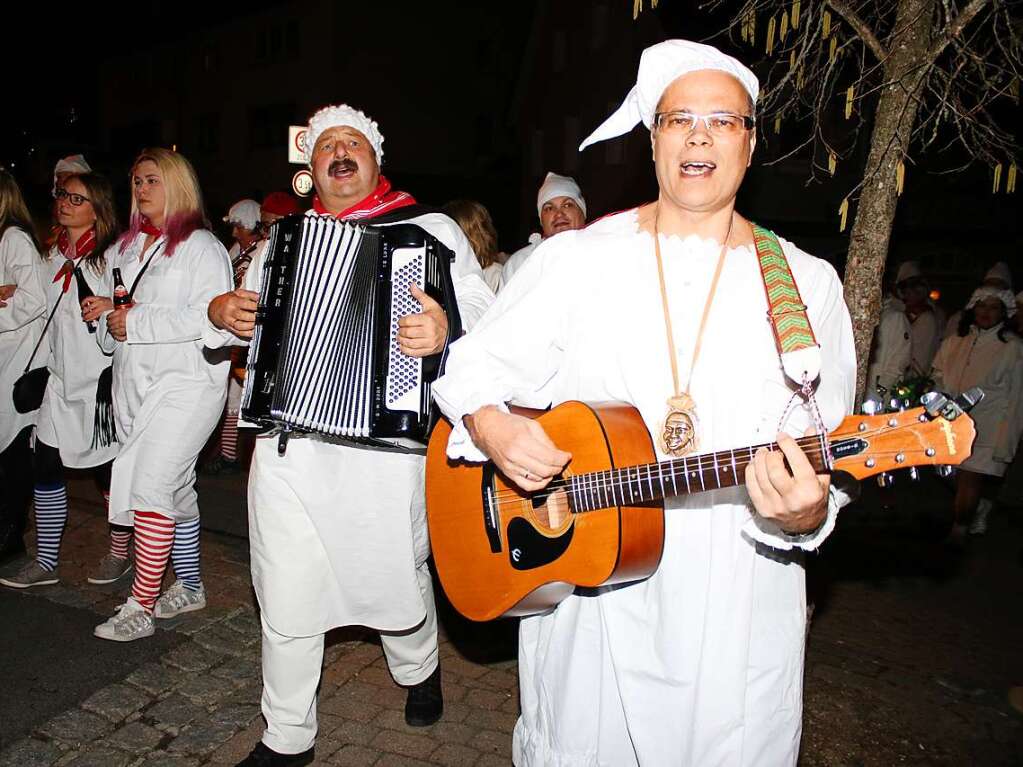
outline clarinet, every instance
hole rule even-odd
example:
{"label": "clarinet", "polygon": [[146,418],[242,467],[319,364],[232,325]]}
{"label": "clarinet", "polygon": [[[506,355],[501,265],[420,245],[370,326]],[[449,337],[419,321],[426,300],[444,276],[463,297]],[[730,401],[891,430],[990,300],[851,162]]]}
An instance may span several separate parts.
{"label": "clarinet", "polygon": [[238,254],[232,263],[234,278],[236,286],[240,285],[244,269],[251,261],[251,254],[262,241],[263,237],[253,242]]}

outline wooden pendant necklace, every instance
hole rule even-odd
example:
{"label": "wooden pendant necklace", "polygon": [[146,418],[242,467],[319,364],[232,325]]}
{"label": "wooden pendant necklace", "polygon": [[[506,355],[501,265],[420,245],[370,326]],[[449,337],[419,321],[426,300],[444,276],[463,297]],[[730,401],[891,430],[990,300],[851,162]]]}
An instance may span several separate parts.
{"label": "wooden pendant necklace", "polygon": [[728,229],[725,236],[702,314],[685,389],[680,388],[676,349],[670,316],[670,312],[659,239],[659,231],[655,212],[654,225],[654,242],[670,362],[673,380],[674,393],[667,401],[668,410],[660,429],[659,440],[661,451],[674,457],[680,457],[696,451],[698,444],[697,429],[698,425],[696,405],[689,391],[702,344],[702,338],[723,266],[734,219],[734,214],[730,217]]}

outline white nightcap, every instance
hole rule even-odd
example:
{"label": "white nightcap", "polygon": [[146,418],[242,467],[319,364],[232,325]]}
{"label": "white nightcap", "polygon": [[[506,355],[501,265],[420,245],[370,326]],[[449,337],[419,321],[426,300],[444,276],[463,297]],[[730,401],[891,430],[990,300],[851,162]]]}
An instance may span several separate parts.
{"label": "white nightcap", "polygon": [[351,127],[359,131],[367,138],[374,150],[378,164],[382,164],[383,155],[382,146],[384,139],[378,128],[377,123],[361,111],[345,104],[328,106],[320,109],[310,118],[305,143],[305,153],[306,161],[311,164],[312,155],[317,139],[323,131],[329,128],[341,126]]}
{"label": "white nightcap", "polygon": [[579,152],[594,143],[626,134],[641,122],[649,129],[652,124],[657,104],[667,87],[678,78],[693,71],[714,70],[726,72],[738,80],[755,104],[759,93],[759,81],[752,71],[736,59],[711,46],[684,40],[668,40],[647,48],[641,55],[636,83],[619,108],[580,145]]}
{"label": "white nightcap", "polygon": [[574,200],[579,205],[585,217],[586,213],[586,203],[579,186],[573,178],[557,174],[549,171],[538,192],[537,201],[537,211],[539,216],[545,203],[557,197],[565,196]]}

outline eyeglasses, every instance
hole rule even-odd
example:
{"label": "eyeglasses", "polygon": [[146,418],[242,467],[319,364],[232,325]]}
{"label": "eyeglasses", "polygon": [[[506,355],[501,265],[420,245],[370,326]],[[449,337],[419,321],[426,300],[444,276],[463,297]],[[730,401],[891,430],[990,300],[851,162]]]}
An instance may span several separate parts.
{"label": "eyeglasses", "polygon": [[721,112],[702,115],[681,111],[672,111],[654,114],[654,126],[658,129],[668,133],[689,134],[697,129],[698,122],[702,121],[707,132],[716,136],[735,136],[754,127],[755,121],[752,116]]}
{"label": "eyeglasses", "polygon": [[91,202],[90,199],[82,195],[75,193],[68,193],[64,188],[58,188],[54,195],[55,199],[60,200],[67,199],[71,205],[77,207],[86,202]]}

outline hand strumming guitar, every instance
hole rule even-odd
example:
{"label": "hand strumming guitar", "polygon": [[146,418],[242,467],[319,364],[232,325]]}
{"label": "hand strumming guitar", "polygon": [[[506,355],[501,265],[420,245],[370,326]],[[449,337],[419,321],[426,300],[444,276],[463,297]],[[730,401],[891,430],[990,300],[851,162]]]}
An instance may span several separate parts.
{"label": "hand strumming guitar", "polygon": [[535,420],[518,415],[506,413],[493,406],[485,406],[472,414],[465,416],[463,420],[475,445],[487,455],[504,475],[522,489],[529,492],[535,492],[546,486],[552,478],[559,474],[572,458],[570,453],[558,449]]}
{"label": "hand strumming guitar", "polygon": [[[745,469],[745,479],[748,491],[757,513],[765,518],[774,520],[786,533],[797,534],[810,532],[820,527],[826,517],[830,482],[830,475],[817,475],[803,451],[791,436],[781,433],[777,439],[780,450],[772,451],[762,448],[755,454],[754,459]],[[791,470],[785,466],[786,459]]]}

